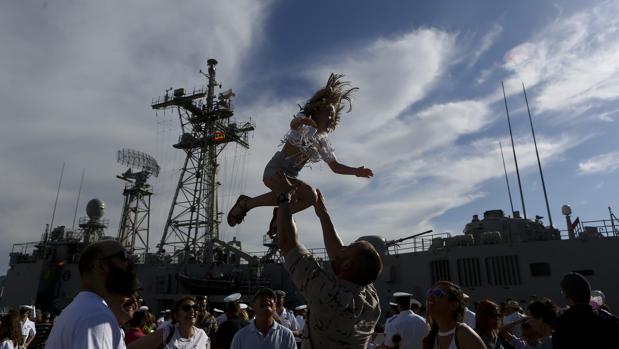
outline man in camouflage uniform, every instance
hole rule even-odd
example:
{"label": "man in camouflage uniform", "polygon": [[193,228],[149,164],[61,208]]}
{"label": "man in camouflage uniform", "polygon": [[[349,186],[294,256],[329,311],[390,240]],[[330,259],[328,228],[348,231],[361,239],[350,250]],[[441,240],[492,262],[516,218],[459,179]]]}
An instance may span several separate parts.
{"label": "man in camouflage uniform", "polygon": [[203,329],[209,337],[209,338],[213,339],[218,329],[218,323],[216,319],[207,309],[208,300],[206,296],[202,296],[198,295],[200,296],[196,296],[196,302],[198,309],[196,319],[196,327]]}
{"label": "man in camouflage uniform", "polygon": [[298,242],[297,231],[290,209],[290,197],[293,186],[281,171],[268,180],[268,185],[276,194],[278,206],[277,221],[278,246],[285,257],[285,265],[294,283],[307,301],[308,306],[311,310],[304,330],[302,348],[317,348],[321,349],[338,348],[365,348],[369,340],[380,314],[379,300],[376,289],[372,284],[376,279],[382,270],[382,260],[372,245],[365,241],[357,241],[345,247],[333,226],[321,193],[317,189],[317,199],[314,207],[322,226],[324,243],[333,269],[333,273],[325,271],[311,254]]}

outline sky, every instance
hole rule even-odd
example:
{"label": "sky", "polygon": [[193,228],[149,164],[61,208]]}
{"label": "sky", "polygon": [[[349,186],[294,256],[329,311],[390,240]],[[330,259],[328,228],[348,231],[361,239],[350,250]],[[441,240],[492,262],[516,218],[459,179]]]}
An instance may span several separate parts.
{"label": "sky", "polygon": [[[115,177],[127,169],[115,160],[116,150],[129,147],[152,155],[163,169],[153,184],[150,239],[153,247],[160,239],[185,154],[171,147],[181,134],[176,113],[152,111],[150,102],[171,87],[191,88],[207,84],[199,69],[206,71],[206,59],[218,59],[217,80],[235,91],[235,119],[255,121],[257,129],[249,136],[250,150],[229,144],[220,159],[220,209],[225,215],[240,193],[254,196],[267,191],[262,182],[262,170],[278,147],[293,114],[325,82],[331,72],[342,73],[358,89],[351,112],[342,116],[341,125],[329,136],[340,162],[353,166],[367,166],[376,174],[370,179],[336,175],[323,163],[304,169],[299,177],[324,193],[335,225],[346,244],[366,234],[396,239],[430,229],[459,234],[472,216],[494,208],[511,212],[498,142],[502,143],[515,210],[522,211],[501,86],[504,81],[527,214],[548,220],[522,86],[526,85],[554,226],[566,229],[560,206],[567,203],[581,220],[607,219],[609,206],[617,206],[619,155],[617,136],[619,112],[619,3],[615,1],[348,1],[239,0],[235,1],[116,1],[35,0],[0,2],[0,243],[0,275],[7,271],[9,254],[15,243],[38,241],[51,220],[61,169],[66,164],[53,226],[73,224],[81,174],[86,171],[76,217],[85,216],[86,201],[98,197],[106,203],[107,235],[117,235],[124,183]],[[257,208],[237,227],[220,226],[223,240],[240,239],[246,251],[263,251],[262,239],[271,217],[271,208]],[[323,247],[319,223],[311,208],[296,215],[301,242],[310,247]]]}

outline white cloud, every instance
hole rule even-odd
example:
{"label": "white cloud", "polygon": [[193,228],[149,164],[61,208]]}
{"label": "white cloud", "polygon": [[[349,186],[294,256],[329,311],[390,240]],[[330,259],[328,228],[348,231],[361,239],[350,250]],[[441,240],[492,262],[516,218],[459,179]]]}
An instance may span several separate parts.
{"label": "white cloud", "polygon": [[494,24],[492,28],[481,38],[478,48],[474,48],[472,57],[468,65],[470,67],[474,66],[479,60],[488,50],[496,41],[501,35],[503,31],[503,27],[498,24]]}
{"label": "white cloud", "polygon": [[581,174],[592,174],[609,173],[615,171],[619,166],[619,152],[611,152],[609,153],[601,154],[593,157],[587,160],[583,161],[578,164],[579,172]]}
{"label": "white cloud", "polygon": [[[524,81],[528,87],[536,86],[537,91],[533,104],[538,112],[576,110],[584,105],[617,99],[619,95],[619,33],[619,3],[610,1],[587,10],[554,21],[532,39],[513,48],[506,54],[504,68],[513,73],[506,87],[511,94],[520,89],[520,81]],[[562,119],[568,118],[576,113],[564,113]]]}
{"label": "white cloud", "polygon": [[[166,167],[183,157],[171,151],[162,151],[178,138],[179,124],[175,114],[157,118],[148,103],[170,86],[189,87],[205,83],[197,69],[206,67],[206,59],[213,57],[225,63],[218,66],[218,76],[229,86],[236,86],[244,73],[242,69],[257,45],[262,43],[264,22],[269,14],[270,1],[257,2],[248,0],[213,4],[200,1],[177,3],[162,0],[125,2],[113,1],[85,3],[61,0],[50,2],[3,2],[0,6],[0,70],[2,74],[0,81],[1,126],[0,168],[3,178],[0,187],[1,236],[6,243],[0,247],[0,272],[6,267],[5,261],[12,243],[38,240],[50,218],[62,161],[67,163],[55,224],[71,225],[81,169],[87,168],[78,216],[83,216],[85,203],[91,198],[100,196],[107,204],[106,216],[111,223],[107,233],[115,236],[120,213],[122,184],[114,178],[125,168],[114,163],[115,151],[126,146],[153,154]],[[154,196],[151,241],[158,240],[161,231],[155,222],[164,220],[179,171],[165,168],[160,179],[154,179],[156,193],[170,194],[165,198]],[[165,207],[159,207],[159,201],[165,201]]]}

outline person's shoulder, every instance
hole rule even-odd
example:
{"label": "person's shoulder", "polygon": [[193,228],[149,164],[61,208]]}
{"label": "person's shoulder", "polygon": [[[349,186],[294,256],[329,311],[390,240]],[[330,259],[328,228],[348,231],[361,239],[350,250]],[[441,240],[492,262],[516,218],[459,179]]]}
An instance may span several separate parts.
{"label": "person's shoulder", "polygon": [[[483,342],[480,336],[470,327],[465,323],[459,323],[456,329],[456,334],[457,338],[460,343],[477,344],[481,343],[483,346]],[[470,346],[473,348],[476,346]]]}

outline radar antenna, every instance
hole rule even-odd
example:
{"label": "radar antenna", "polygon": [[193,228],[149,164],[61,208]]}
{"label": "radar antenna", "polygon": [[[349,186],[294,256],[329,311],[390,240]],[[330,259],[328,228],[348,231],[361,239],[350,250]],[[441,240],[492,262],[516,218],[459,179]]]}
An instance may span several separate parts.
{"label": "radar antenna", "polygon": [[[150,185],[146,182],[151,175],[158,177],[160,168],[155,159],[151,156],[142,152],[131,149],[122,149],[117,151],[117,162],[130,168],[122,174],[116,177],[127,182],[123,191],[123,196],[125,197],[119,226],[118,239],[129,252],[141,258],[147,256],[149,245],[150,207],[152,191]],[[132,169],[139,170],[138,172],[133,172]]]}
{"label": "radar antenna", "polygon": [[208,59],[208,73],[199,72],[208,79],[208,86],[186,91],[183,87],[174,89],[172,95],[168,93],[152,101],[151,107],[156,110],[174,109],[178,111],[181,130],[179,142],[172,147],[185,151],[186,156],[158,249],[158,253],[162,255],[166,252],[165,248],[182,262],[208,263],[214,260],[214,244],[224,244],[219,238],[220,217],[223,213],[218,211],[217,194],[219,183],[217,179],[218,157],[228,143],[236,143],[248,149],[247,134],[255,128],[254,122],[236,122],[231,120],[233,113],[232,99],[235,95],[232,90],[227,90],[215,95],[215,87],[222,88],[216,80],[216,66],[218,62],[214,59]]}

